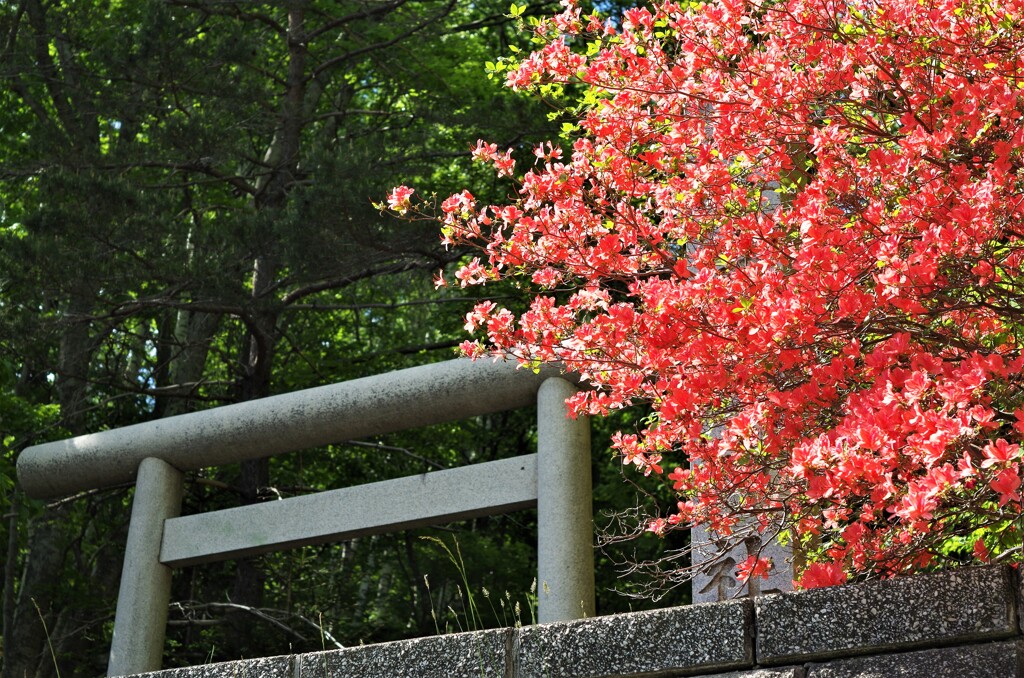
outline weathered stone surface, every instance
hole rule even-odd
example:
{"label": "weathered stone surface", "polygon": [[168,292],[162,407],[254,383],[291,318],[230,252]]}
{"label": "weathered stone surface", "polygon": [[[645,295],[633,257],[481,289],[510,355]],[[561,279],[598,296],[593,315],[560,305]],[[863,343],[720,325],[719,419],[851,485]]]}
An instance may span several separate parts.
{"label": "weathered stone surface", "polygon": [[[698,573],[693,580],[693,603],[716,602],[744,597],[792,591],[793,570],[792,563],[793,554],[791,548],[782,546],[773,540],[765,544],[757,537],[753,537],[736,546],[707,572]],[[692,558],[695,563],[705,563],[717,557],[722,547],[715,540],[711,532],[702,526],[696,526],[691,529]],[[752,555],[770,558],[774,564],[767,580],[757,577],[742,583],[735,578],[735,567]]]}
{"label": "weathered stone surface", "polygon": [[437,636],[302,655],[296,658],[298,678],[500,678],[506,676],[511,629]]}
{"label": "weathered stone surface", "polygon": [[159,562],[159,550],[164,522],[180,514],[183,489],[182,474],[172,466],[156,458],[146,458],[140,465],[130,521],[116,611],[112,643],[108,661],[108,676],[119,676],[160,669],[163,655],[168,607],[171,593],[172,570]]}
{"label": "weathered stone surface", "polygon": [[538,678],[544,676],[567,678],[631,675],[671,675],[707,673],[716,669],[738,668],[753,665],[751,637],[752,607],[748,600],[708,605],[701,605],[619,615],[522,628],[519,634],[516,678]]}
{"label": "weathered stone surface", "polygon": [[[1024,576],[1019,569],[1011,570],[1011,574],[1017,577],[1018,583],[1016,606],[1017,614],[1019,622],[1019,629],[1022,635],[1024,632]],[[1024,675],[1024,666],[1020,674]]]}
{"label": "weathered stone surface", "polygon": [[[695,567],[706,566],[694,576],[692,583],[692,601],[696,603],[719,602],[738,598],[791,591],[793,577],[793,553],[791,547],[780,545],[774,538],[766,543],[761,535],[752,534],[722,556],[725,545],[722,539],[701,524],[691,528],[691,559]],[[773,566],[768,578],[753,577],[746,582],[740,582],[735,575],[736,566],[750,556],[766,557],[772,560]],[[712,437],[720,440],[725,430],[722,425],[711,430]],[[734,534],[739,534],[744,525],[751,527],[753,522],[742,522]],[[767,192],[777,196],[772,190]]]}
{"label": "weathered stone surface", "polygon": [[781,668],[762,668],[745,671],[730,672],[728,673],[704,674],[696,678],[805,678],[805,670],[801,665]]}
{"label": "weathered stone surface", "polygon": [[195,666],[185,668],[171,669],[138,675],[138,678],[294,678],[292,661],[294,657],[288,656],[271,657]]}
{"label": "weathered stone surface", "polygon": [[[537,505],[537,454],[514,457],[389,480],[216,511],[194,514],[168,520],[164,525],[160,561],[174,567],[241,557],[303,545],[335,541],[529,508]],[[592,554],[590,522],[577,521],[571,525],[586,538],[587,554]],[[548,484],[557,487],[562,478],[548,479]],[[590,563],[589,576],[593,581],[593,567]],[[589,494],[585,508],[590,511]]]}
{"label": "weathered stone surface", "polygon": [[[596,614],[594,566],[592,480],[587,469],[591,468],[590,422],[587,417],[569,418],[565,402],[578,390],[565,379],[547,379],[539,389],[537,403],[537,470],[536,474],[538,574],[538,620],[543,623],[592,617]],[[494,482],[504,482],[504,477],[497,477]]]}
{"label": "weathered stone surface", "polygon": [[559,368],[547,367],[540,374],[518,369],[515,362],[457,359],[205,410],[29,447],[17,459],[18,482],[29,496],[47,499],[131,481],[142,458],[157,457],[184,471],[222,465],[347,440],[412,428],[532,405],[543,379],[559,375]]}
{"label": "weathered stone surface", "polygon": [[[759,599],[683,607],[528,627],[426,638],[289,657],[278,657],[163,671],[144,675],[154,678],[556,678],[646,678],[677,676],[712,678],[877,678],[926,676],[930,678],[1024,678],[1024,635],[1018,631],[1016,596],[1023,592],[1012,567],[988,567],[868,584],[766,596]],[[755,618],[759,656],[754,655]]]}
{"label": "weathered stone surface", "polygon": [[972,645],[833,661],[822,665],[811,665],[806,678],[918,678],[925,675],[931,678],[966,678],[974,676],[989,678],[1017,678],[1020,658],[1020,645],[1013,642],[1004,642]]}
{"label": "weathered stone surface", "polygon": [[757,658],[761,664],[781,664],[803,659],[828,658],[923,646],[932,643],[950,643],[1008,637],[1016,633],[1015,603],[1009,568],[991,567],[966,569],[933,575],[904,578],[866,584],[769,595],[754,600],[757,623]]}

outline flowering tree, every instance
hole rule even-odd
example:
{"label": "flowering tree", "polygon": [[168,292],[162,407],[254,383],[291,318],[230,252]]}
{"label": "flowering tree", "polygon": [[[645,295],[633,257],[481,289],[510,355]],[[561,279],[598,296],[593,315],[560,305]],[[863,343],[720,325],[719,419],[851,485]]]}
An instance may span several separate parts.
{"label": "flowering tree", "polygon": [[[445,242],[479,246],[483,253],[455,274],[461,286],[526,276],[541,291],[521,316],[485,301],[467,315],[466,329],[486,336],[463,347],[468,354],[514,356],[527,366],[557,360],[591,384],[570,402],[577,412],[600,414],[641,401],[654,412],[643,430],[617,434],[612,443],[624,461],[648,475],[665,473],[679,497],[674,511],[647,524],[656,534],[701,523],[718,535],[741,540],[752,531],[785,534],[807,555],[797,583],[806,587],[841,583],[851,576],[888,576],[942,564],[947,559],[1020,560],[1024,417],[1020,341],[1024,304],[1024,3],[1020,0],[726,0],[667,2],[627,11],[617,23],[582,13],[573,0],[563,0],[564,12],[533,24],[539,48],[524,59],[501,61],[510,88],[551,92],[567,85],[583,85],[563,143],[541,145],[508,204],[480,205],[467,190],[441,203]],[[518,177],[512,152],[480,141],[473,154],[502,176]],[[739,566],[739,577],[765,574],[772,564],[756,555]],[[411,189],[401,187],[388,200],[399,213],[411,209]]]}

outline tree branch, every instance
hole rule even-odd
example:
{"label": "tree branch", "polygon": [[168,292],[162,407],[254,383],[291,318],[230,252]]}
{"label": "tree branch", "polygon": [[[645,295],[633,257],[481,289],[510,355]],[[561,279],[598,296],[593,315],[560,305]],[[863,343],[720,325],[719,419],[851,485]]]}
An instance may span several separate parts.
{"label": "tree branch", "polygon": [[307,79],[314,79],[318,77],[324,72],[358,56],[374,51],[385,49],[405,40],[449,14],[458,0],[450,0],[447,4],[438,14],[419,23],[404,33],[398,35],[391,39],[366,46],[327,60],[315,68]]}
{"label": "tree branch", "polygon": [[350,22],[360,20],[379,17],[389,13],[407,3],[408,0],[392,0],[394,1],[384,3],[372,9],[365,9],[361,11],[352,13],[336,19],[307,34],[307,41],[313,41],[325,33],[330,31]]}
{"label": "tree branch", "polygon": [[[208,2],[204,3],[187,0],[168,0],[168,4],[200,12],[206,15],[222,16],[240,19],[243,21],[256,22],[263,24],[279,34],[287,33],[285,27],[268,15],[260,12],[243,12],[238,3],[232,2]],[[219,8],[214,5],[219,5],[224,8]]]}

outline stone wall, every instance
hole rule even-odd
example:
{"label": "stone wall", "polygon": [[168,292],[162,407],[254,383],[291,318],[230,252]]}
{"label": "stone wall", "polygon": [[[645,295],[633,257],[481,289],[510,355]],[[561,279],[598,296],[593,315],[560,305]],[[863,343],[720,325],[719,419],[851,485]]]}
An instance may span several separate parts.
{"label": "stone wall", "polygon": [[984,567],[882,582],[761,596],[753,599],[705,604],[512,629],[494,630],[432,637],[316,653],[216,664],[144,674],[150,678],[523,678],[568,678],[630,676],[718,676],[722,678],[877,678],[887,677],[1024,678],[1024,629],[1020,617],[1024,594],[1018,571],[1010,567]]}

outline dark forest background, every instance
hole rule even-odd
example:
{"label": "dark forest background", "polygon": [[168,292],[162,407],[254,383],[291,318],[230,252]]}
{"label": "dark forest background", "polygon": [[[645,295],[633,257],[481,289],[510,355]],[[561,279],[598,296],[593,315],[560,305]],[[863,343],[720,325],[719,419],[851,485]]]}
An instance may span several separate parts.
{"label": "dark forest background", "polygon": [[[225,0],[15,0],[0,3],[0,521],[3,677],[104,674],[132,493],[129,486],[43,502],[24,497],[14,481],[18,453],[33,444],[454,357],[474,291],[433,288],[432,275],[457,263],[464,253],[441,248],[436,224],[388,219],[371,206],[399,183],[442,196],[468,186],[481,199],[499,199],[515,189],[469,163],[469,149],[480,137],[530,154],[530,143],[557,136],[564,115],[557,102],[528,99],[504,91],[483,65],[531,42],[509,17],[508,0],[290,0],[278,3]],[[488,626],[530,622],[530,590],[536,566],[534,515],[528,512],[176,571],[165,660],[167,667],[373,642],[468,629],[465,580]],[[190,513],[369,482],[531,452],[535,412],[523,410],[187,475],[184,511]],[[625,480],[605,444],[612,427],[630,424],[628,412],[621,420],[594,422],[594,473],[597,510],[635,506],[639,489]],[[608,554],[598,554],[599,611],[606,613],[651,605],[624,597],[636,584],[619,578]],[[487,289],[512,307],[525,302],[525,292],[510,287]],[[554,12],[557,2],[534,2],[522,15]],[[464,572],[455,567],[442,545],[430,536],[461,552]],[[665,546],[653,538],[628,546],[652,552]]]}

